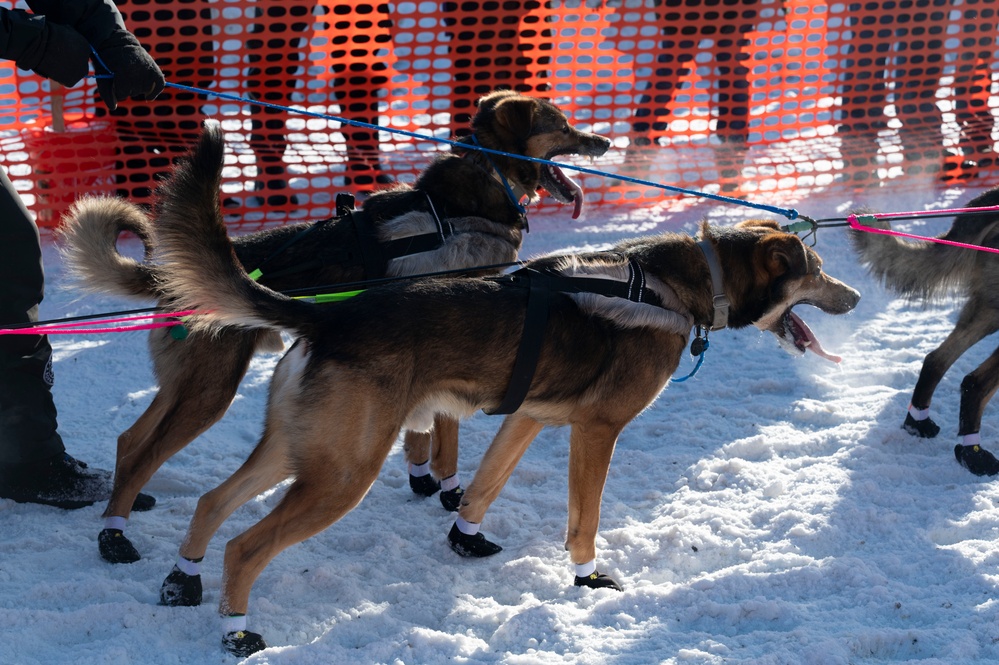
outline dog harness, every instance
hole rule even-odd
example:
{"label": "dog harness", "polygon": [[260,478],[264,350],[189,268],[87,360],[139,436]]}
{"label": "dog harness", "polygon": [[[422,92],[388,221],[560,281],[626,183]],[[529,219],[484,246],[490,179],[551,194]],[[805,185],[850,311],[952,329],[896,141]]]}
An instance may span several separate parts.
{"label": "dog harness", "polygon": [[454,235],[454,227],[449,221],[439,218],[430,196],[425,194],[428,205],[436,227],[433,232],[384,241],[378,239],[376,230],[369,217],[363,210],[351,210],[346,213],[353,223],[360,250],[362,266],[368,279],[385,275],[389,261],[398,258],[438,249],[446,243],[448,239]]}
{"label": "dog harness", "polygon": [[630,277],[627,282],[596,276],[566,276],[548,269],[524,268],[509,275],[493,279],[522,283],[526,280],[529,290],[523,330],[507,391],[499,406],[493,410],[484,412],[490,415],[505,415],[513,413],[520,408],[531,386],[543,345],[553,293],[589,293],[611,297],[624,298],[633,302],[663,307],[662,301],[654,291],[646,288],[645,272],[639,263],[633,259],[629,259]]}
{"label": "dog harness", "polygon": [[[354,209],[354,196],[341,193],[336,196],[336,215],[312,224],[291,238],[263,261],[249,274],[252,279],[258,280],[264,275],[263,268],[268,263],[314,231],[335,220],[348,218],[352,223],[359,250],[359,258],[348,249],[336,248],[333,260],[340,265],[362,265],[366,279],[384,277],[389,260],[438,249],[446,243],[455,233],[453,224],[440,218],[430,198],[426,195],[429,210],[435,222],[436,231],[385,241],[379,240],[373,223],[365,211]],[[278,271],[266,273],[271,278],[320,268],[330,259],[328,255],[325,259],[320,258]]]}

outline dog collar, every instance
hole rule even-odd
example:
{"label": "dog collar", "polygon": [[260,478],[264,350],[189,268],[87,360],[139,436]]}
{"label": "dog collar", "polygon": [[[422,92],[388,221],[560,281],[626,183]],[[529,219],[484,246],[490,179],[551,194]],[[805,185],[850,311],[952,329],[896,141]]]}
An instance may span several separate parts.
{"label": "dog collar", "polygon": [[722,272],[716,251],[710,241],[706,239],[697,243],[707,261],[711,277],[713,293],[713,320],[709,330],[718,330],[727,327],[728,323],[730,303],[724,292]]}
{"label": "dog collar", "polygon": [[526,229],[526,217],[527,209],[520,202],[502,171],[496,166],[490,155],[481,144],[474,133],[470,137],[470,142],[480,150],[487,160],[494,172],[498,176],[508,195],[524,220]]}

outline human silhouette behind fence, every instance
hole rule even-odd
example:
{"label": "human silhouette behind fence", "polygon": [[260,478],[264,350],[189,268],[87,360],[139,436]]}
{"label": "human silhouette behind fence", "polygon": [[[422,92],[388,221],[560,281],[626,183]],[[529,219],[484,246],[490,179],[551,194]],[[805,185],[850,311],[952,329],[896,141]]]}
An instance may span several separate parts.
{"label": "human silhouette behind fence", "polygon": [[[525,94],[547,93],[552,89],[545,76],[535,77],[531,67],[550,65],[555,33],[551,27],[538,26],[536,10],[540,8],[551,9],[551,2],[535,0],[503,0],[499,2],[443,2],[441,9],[451,63],[451,77],[449,93],[452,136],[466,128],[474,112],[475,100],[496,89],[509,89]],[[544,41],[536,52],[531,52],[530,47],[523,38],[526,31],[540,30]]]}
{"label": "human silhouette behind fence", "polygon": [[[838,133],[841,137],[843,156],[859,169],[855,178],[876,180],[878,173],[877,155],[880,147],[877,136],[891,136],[886,132],[893,124],[886,109],[890,104],[894,108],[903,167],[909,175],[921,172],[940,173],[948,156],[961,160],[966,156],[992,153],[990,126],[987,132],[976,128],[987,113],[972,101],[974,62],[968,62],[966,46],[972,46],[973,60],[980,58],[991,62],[993,46],[979,44],[980,38],[961,38],[960,49],[948,33],[949,25],[957,25],[960,29],[984,26],[987,33],[983,41],[994,43],[995,27],[994,12],[981,5],[993,17],[991,24],[980,21],[978,8],[957,6],[949,0],[898,0],[886,2],[862,2],[843,5],[845,31],[842,42],[839,76],[841,98]],[[950,140],[946,132],[940,89],[942,77],[954,75],[950,103],[960,123],[957,135]]]}
{"label": "human silhouette behind fence", "polygon": [[638,7],[652,10],[659,39],[653,66],[636,66],[636,73],[646,71],[651,76],[636,82],[637,95],[629,135],[629,170],[641,170],[642,151],[655,142],[655,136],[665,131],[674,116],[674,104],[685,79],[695,73],[708,84],[709,107],[715,123],[711,131],[723,149],[716,152],[722,178],[738,178],[746,154],[751,98],[748,64],[751,58],[749,33],[755,29],[759,19],[759,0],[725,0],[714,3],[691,3],[684,0],[641,0],[637,3],[623,0],[617,9],[622,16]]}

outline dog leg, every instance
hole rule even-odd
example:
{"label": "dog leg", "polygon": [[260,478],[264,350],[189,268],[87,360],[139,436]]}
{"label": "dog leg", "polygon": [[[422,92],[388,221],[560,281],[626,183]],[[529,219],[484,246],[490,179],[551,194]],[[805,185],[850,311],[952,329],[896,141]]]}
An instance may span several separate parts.
{"label": "dog leg", "polygon": [[223,522],[238,508],[248,501],[291,475],[287,457],[287,443],[268,426],[258,445],[240,468],[224,482],[201,497],[179,552],[178,562],[161,585],[160,604],[170,606],[193,606],[200,605],[202,597],[200,566],[209,542]]}
{"label": "dog leg", "polygon": [[963,441],[955,446],[955,457],[960,464],[976,475],[983,476],[994,476],[999,474],[999,462],[991,452],[981,448],[979,434],[984,409],[999,387],[999,349],[996,349],[987,360],[963,379],[961,386],[961,395],[959,429],[958,435],[963,437]]}
{"label": "dog leg", "polygon": [[435,423],[431,438],[433,450],[431,457],[431,467],[434,476],[441,479],[441,493],[439,498],[443,507],[447,510],[453,512],[458,510],[464,490],[461,488],[457,473],[459,433],[459,420],[446,415],[436,414]]}
{"label": "dog leg", "polygon": [[[222,644],[228,652],[243,656],[266,648],[262,636],[245,631],[245,616],[253,583],[271,560],[285,549],[318,533],[342,517],[359,503],[374,482],[398,436],[411,405],[378,401],[376,389],[364,385],[363,377],[349,376],[338,382],[333,380],[322,383],[327,400],[313,400],[297,391],[278,396],[279,389],[272,387],[272,396],[268,408],[268,423],[275,428],[273,442],[279,444],[285,442],[294,448],[284,455],[293,462],[296,478],[277,506],[262,520],[226,544],[219,610],[227,618]],[[263,464],[268,455],[261,455],[256,463]],[[275,380],[279,381],[280,365],[275,372]]]}
{"label": "dog leg", "polygon": [[148,408],[133,425],[119,437],[112,494],[104,514],[105,527],[98,538],[101,557],[112,563],[132,563],[141,557],[123,532],[133,504],[141,489],[168,458],[184,447],[223,416],[233,399],[256,346],[256,336],[233,330],[221,333],[217,339],[192,335],[183,341],[154,338],[151,342],[161,387]]}
{"label": "dog leg", "polygon": [[[271,560],[285,549],[318,533],[340,519],[359,503],[373,483],[399,432],[398,425],[392,433],[383,427],[376,437],[364,439],[353,436],[338,438],[340,449],[358,448],[369,451],[369,458],[357,465],[349,452],[340,459],[335,459],[336,451],[318,451],[313,447],[308,459],[303,460],[299,474],[281,501],[270,514],[226,545],[219,611],[223,617],[245,617],[253,583]],[[236,655],[245,656],[267,647],[262,636],[240,629],[226,631],[222,640],[223,648]]]}
{"label": "dog leg", "polygon": [[595,540],[599,523],[602,494],[617,438],[623,427],[602,422],[574,423],[570,437],[568,496],[568,523],[565,547],[576,567],[575,585],[596,588],[611,588],[621,591],[621,586],[609,576],[597,572],[595,562]]}
{"label": "dog leg", "polygon": [[461,499],[458,517],[448,536],[449,543],[454,551],[462,556],[481,557],[497,553],[502,549],[484,538],[477,530],[488,508],[497,497],[529,445],[543,428],[541,423],[525,415],[515,413],[506,417],[493,441],[488,448],[474,477]]}
{"label": "dog leg", "polygon": [[[912,408],[918,410],[928,410],[935,390],[949,368],[970,348],[985,337],[997,331],[997,327],[988,320],[992,317],[981,317],[983,304],[978,297],[973,297],[963,307],[954,329],[939,347],[927,355],[924,361],[911,398]],[[923,438],[934,438],[939,433],[940,427],[928,417],[918,420],[908,413],[902,426],[908,433]]]}
{"label": "dog leg", "polygon": [[441,489],[440,500],[442,505],[447,511],[457,511],[463,490],[460,486],[457,473],[458,439],[458,420],[442,414],[436,414],[434,421],[434,429],[429,433],[407,431],[404,435],[404,450],[410,471],[409,482],[413,492],[422,496],[431,496]]}
{"label": "dog leg", "polygon": [[412,491],[421,496],[430,497],[440,489],[440,483],[431,473],[430,463],[432,443],[432,433],[426,432],[405,431],[404,436],[404,453],[408,464],[409,476],[409,483]]}

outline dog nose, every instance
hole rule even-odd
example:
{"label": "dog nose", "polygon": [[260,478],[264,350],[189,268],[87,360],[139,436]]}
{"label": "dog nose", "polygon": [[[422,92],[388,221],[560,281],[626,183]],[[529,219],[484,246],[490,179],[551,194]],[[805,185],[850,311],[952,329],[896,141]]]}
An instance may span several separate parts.
{"label": "dog nose", "polygon": [[860,301],[861,296],[860,292],[855,289],[848,287],[849,290],[844,305],[850,310],[854,309]]}
{"label": "dog nose", "polygon": [[610,139],[599,135],[592,135],[593,139],[596,144],[594,151],[594,156],[602,156],[611,147],[612,143]]}

